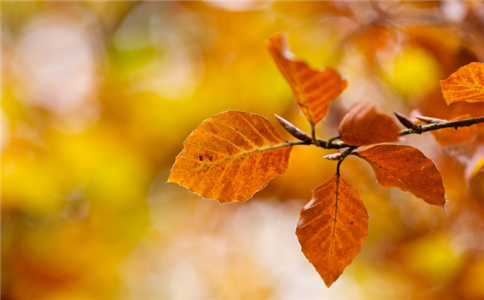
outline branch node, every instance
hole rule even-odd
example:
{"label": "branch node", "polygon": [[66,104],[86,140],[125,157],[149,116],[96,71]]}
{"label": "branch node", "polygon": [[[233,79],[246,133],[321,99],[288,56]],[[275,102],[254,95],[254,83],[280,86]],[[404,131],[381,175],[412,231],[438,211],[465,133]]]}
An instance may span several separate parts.
{"label": "branch node", "polygon": [[329,148],[331,148],[333,144],[332,143],[333,141],[340,138],[339,134],[338,136],[331,138],[327,141],[327,144]]}

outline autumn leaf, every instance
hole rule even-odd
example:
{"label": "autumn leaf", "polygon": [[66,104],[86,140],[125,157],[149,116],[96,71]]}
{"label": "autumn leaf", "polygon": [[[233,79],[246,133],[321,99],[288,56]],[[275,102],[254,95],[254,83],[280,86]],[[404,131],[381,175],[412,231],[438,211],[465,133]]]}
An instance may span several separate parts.
{"label": "autumn leaf", "polygon": [[[468,127],[450,128],[444,128],[439,130],[431,131],[432,134],[435,138],[441,147],[442,146],[461,144],[470,141],[477,135],[477,128],[474,126],[466,126]],[[448,121],[456,121],[471,118],[471,115],[467,114],[454,118]],[[441,121],[445,122],[444,120]]]}
{"label": "autumn leaf", "polygon": [[369,162],[375,173],[379,184],[384,188],[397,187],[404,191],[408,191],[432,205],[445,206],[445,192],[441,175],[434,163],[415,147],[399,145],[378,145],[356,153],[357,156]]}
{"label": "autumn leaf", "polygon": [[469,102],[484,102],[484,63],[473,62],[460,68],[455,72],[450,75],[448,79],[439,81],[442,88],[443,97],[448,105],[452,103],[464,101]]}
{"label": "autumn leaf", "polygon": [[306,118],[314,125],[320,121],[327,115],[329,104],[347,88],[347,81],[341,78],[340,74],[336,70],[329,68],[318,70],[312,69],[304,62],[293,59],[294,55],[289,50],[285,37],[282,33],[276,33],[270,38],[266,40],[266,45],[270,53],[274,59],[281,72],[289,84],[295,95],[295,97]]}
{"label": "autumn leaf", "polygon": [[245,201],[258,191],[264,188],[276,175],[284,173],[288,166],[288,161],[292,146],[277,133],[269,121],[260,115],[237,111],[228,111],[216,115],[204,121],[185,141],[183,151],[179,154],[167,182],[175,182],[204,197],[214,199],[223,202]]}
{"label": "autumn leaf", "polygon": [[340,139],[346,143],[351,145],[358,146],[368,145],[377,143],[398,141],[399,133],[400,130],[392,118],[384,114],[379,113],[375,105],[371,103],[366,102],[355,104],[342,120],[339,126]]}
{"label": "autumn leaf", "polygon": [[304,254],[323,279],[327,287],[331,286],[359,253],[362,244],[368,233],[368,214],[361,198],[356,190],[336,174],[329,180],[315,188],[312,199],[302,210],[296,232]]}

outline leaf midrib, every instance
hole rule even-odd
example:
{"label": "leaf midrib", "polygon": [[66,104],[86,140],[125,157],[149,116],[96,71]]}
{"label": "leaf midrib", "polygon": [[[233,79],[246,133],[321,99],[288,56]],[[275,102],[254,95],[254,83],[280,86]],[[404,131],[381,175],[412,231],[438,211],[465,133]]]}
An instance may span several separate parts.
{"label": "leaf midrib", "polygon": [[[288,142],[280,144],[276,145],[271,145],[267,147],[261,148],[254,148],[253,150],[247,151],[242,151],[238,154],[232,157],[228,156],[220,160],[210,163],[205,163],[203,166],[198,168],[188,172],[192,173],[200,171],[206,168],[223,162],[237,159],[254,153],[277,149],[279,148],[293,146]],[[210,152],[211,150],[206,149]]]}

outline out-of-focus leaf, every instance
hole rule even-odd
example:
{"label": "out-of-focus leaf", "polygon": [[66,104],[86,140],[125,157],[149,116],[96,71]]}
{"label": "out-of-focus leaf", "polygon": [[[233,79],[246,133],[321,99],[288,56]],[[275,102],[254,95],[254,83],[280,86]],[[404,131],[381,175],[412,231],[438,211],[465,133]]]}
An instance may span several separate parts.
{"label": "out-of-focus leaf", "polygon": [[424,48],[417,45],[408,45],[395,53],[395,55],[386,55],[388,60],[384,59],[382,62],[385,70],[391,75],[389,81],[396,91],[409,98],[414,97],[418,95],[422,96],[429,92],[433,86],[437,86],[437,82],[441,78],[439,62],[431,52]]}
{"label": "out-of-focus leaf", "polygon": [[289,50],[285,37],[282,33],[276,33],[270,38],[266,40],[266,45],[283,75],[288,82],[295,95],[297,101],[307,119],[313,124],[317,124],[320,121],[327,115],[329,104],[347,88],[347,81],[341,78],[340,74],[335,70],[331,68],[327,68],[322,70],[316,70],[312,69],[304,62],[293,59],[293,55]]}
{"label": "out-of-focus leaf", "polygon": [[377,143],[397,141],[399,136],[399,128],[391,117],[378,112],[375,105],[371,103],[366,102],[355,104],[342,120],[339,126],[340,139],[348,144],[358,146],[368,145]]}
{"label": "out-of-focus leaf", "polygon": [[356,190],[337,174],[329,180],[315,188],[312,199],[302,210],[296,233],[302,247],[302,251],[321,276],[329,288],[339,277],[360,251],[361,246],[368,233],[368,215],[364,203]]}
{"label": "out-of-focus leaf", "polygon": [[464,172],[464,176],[467,181],[471,181],[474,176],[482,169],[484,168],[484,146],[480,146],[476,151],[470,160],[467,164]]}
{"label": "out-of-focus leaf", "polygon": [[434,163],[415,147],[399,145],[377,145],[365,150],[357,152],[357,156],[369,162],[375,173],[379,184],[384,188],[397,187],[404,191],[408,191],[432,205],[445,206],[445,190],[443,184],[441,175]]}
{"label": "out-of-focus leaf", "polygon": [[452,103],[464,101],[469,102],[484,102],[484,63],[473,62],[460,68],[455,72],[450,75],[448,79],[439,81],[442,88],[443,97],[448,105]]}
{"label": "out-of-focus leaf", "polygon": [[269,121],[260,115],[237,111],[228,111],[216,115],[204,121],[187,139],[184,143],[184,149],[177,157],[168,181],[175,182],[204,197],[226,202],[244,201],[248,199],[256,192],[264,188],[276,175],[284,173],[288,166],[289,157],[292,147],[288,142],[277,133]]}
{"label": "out-of-focus leaf", "polygon": [[[468,127],[450,128],[446,128],[438,130],[431,131],[431,132],[441,147],[442,146],[461,144],[470,141],[477,135],[477,128],[474,126],[466,126]],[[467,114],[454,118],[448,121],[454,121],[466,119],[471,118],[471,114]]]}

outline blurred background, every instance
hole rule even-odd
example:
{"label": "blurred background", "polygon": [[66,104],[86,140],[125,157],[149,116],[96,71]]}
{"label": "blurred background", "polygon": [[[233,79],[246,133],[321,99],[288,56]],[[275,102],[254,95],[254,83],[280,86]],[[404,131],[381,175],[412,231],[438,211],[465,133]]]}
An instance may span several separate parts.
{"label": "blurred background", "polygon": [[1,1],[2,72],[1,99],[1,235],[1,299],[402,299],[484,299],[484,172],[465,180],[464,170],[484,161],[484,127],[478,126],[479,134],[470,144],[440,147],[431,134],[407,136],[400,142],[416,146],[435,162],[442,173],[448,201],[448,214],[398,189],[380,189],[369,166],[351,157],[342,166],[342,176],[360,192],[370,214],[370,233],[356,259],[329,290],[304,256],[294,233],[301,208],[310,200],[312,189],[333,175],[336,163],[320,158],[332,152],[310,147],[293,148],[289,169],[247,202],[226,205],[194,195],[176,184],[166,183],[171,166],[190,132],[211,115],[230,109],[261,113],[283,134],[273,115],[280,115],[307,131],[308,125],[263,42],[275,32],[286,31],[293,52],[314,67],[333,66],[349,79],[349,87],[330,107],[330,114],[317,126],[319,138],[337,136],[338,122],[355,102],[372,101],[385,113],[417,114],[446,119],[465,114],[484,116],[484,105],[460,103],[447,106],[441,96],[439,81],[470,61],[484,61],[484,3],[479,1],[417,2],[393,1],[353,2],[205,1],[189,2],[39,1],[21,2]]}

